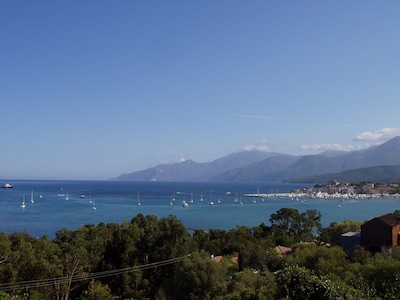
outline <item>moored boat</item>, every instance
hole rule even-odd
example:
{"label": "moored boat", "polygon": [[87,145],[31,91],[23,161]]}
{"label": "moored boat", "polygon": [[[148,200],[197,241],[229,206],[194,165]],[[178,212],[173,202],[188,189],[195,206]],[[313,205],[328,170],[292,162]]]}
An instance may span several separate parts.
{"label": "moored boat", "polygon": [[30,202],[33,204],[34,202],[33,190],[32,189],[31,194]]}
{"label": "moored boat", "polygon": [[21,205],[20,203],[20,208],[25,208],[26,204],[25,206],[25,198],[23,194],[23,199]]}

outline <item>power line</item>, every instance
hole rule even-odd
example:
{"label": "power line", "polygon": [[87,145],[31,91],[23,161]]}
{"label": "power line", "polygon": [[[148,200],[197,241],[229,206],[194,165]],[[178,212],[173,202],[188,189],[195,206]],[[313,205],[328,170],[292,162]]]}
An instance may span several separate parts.
{"label": "power line", "polygon": [[62,283],[82,281],[91,279],[95,279],[113,276],[119,275],[127,273],[159,267],[177,263],[183,261],[185,258],[190,257],[191,253],[187,255],[162,261],[143,265],[111,270],[85,274],[78,274],[71,277],[63,276],[65,277],[59,277],[43,279],[24,281],[12,283],[8,283],[0,284],[0,290],[6,291],[22,289],[29,288],[35,288],[39,287],[50,286],[56,283]]}

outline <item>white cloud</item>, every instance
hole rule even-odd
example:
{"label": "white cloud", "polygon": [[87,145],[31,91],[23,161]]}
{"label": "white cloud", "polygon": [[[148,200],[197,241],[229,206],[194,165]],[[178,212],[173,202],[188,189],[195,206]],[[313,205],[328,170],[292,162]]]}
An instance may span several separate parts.
{"label": "white cloud", "polygon": [[301,150],[306,151],[315,151],[320,152],[329,150],[340,151],[349,151],[356,150],[356,147],[350,145],[330,144],[316,144],[312,145],[301,145],[300,148]]}
{"label": "white cloud", "polygon": [[361,142],[365,142],[364,145],[355,146],[351,145],[329,144],[300,145],[300,149],[304,151],[311,151],[320,152],[328,150],[343,151],[350,151],[364,149],[374,144],[380,144],[390,139],[400,135],[400,128],[382,128],[382,129],[372,132],[367,131],[360,134],[353,139],[353,141]]}
{"label": "white cloud", "polygon": [[241,149],[244,151],[252,151],[256,150],[261,151],[270,152],[270,148],[268,147],[267,142],[266,140],[260,140],[262,141],[257,141],[256,143],[252,145],[245,146]]}
{"label": "white cloud", "polygon": [[382,129],[372,132],[367,131],[360,134],[354,138],[354,141],[370,142],[377,143],[381,143],[385,142],[390,139],[400,135],[400,128],[382,128]]}
{"label": "white cloud", "polygon": [[162,164],[169,164],[180,163],[185,161],[187,160],[183,157],[176,155],[166,155],[168,156],[164,156],[159,163]]}

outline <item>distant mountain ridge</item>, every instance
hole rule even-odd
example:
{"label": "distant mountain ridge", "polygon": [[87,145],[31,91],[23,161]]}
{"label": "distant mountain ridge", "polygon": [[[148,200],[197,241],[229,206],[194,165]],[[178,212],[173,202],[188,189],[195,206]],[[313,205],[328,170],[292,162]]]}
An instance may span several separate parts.
{"label": "distant mountain ridge", "polygon": [[326,183],[335,180],[342,182],[352,183],[354,184],[362,182],[385,183],[400,183],[400,166],[376,166],[374,167],[369,167],[357,169],[347,170],[342,172],[336,173],[331,173],[327,174],[308,177],[295,179],[290,182],[305,183],[303,182],[312,183]]}
{"label": "distant mountain ridge", "polygon": [[[400,166],[400,135],[380,145],[357,151],[347,152],[327,152],[316,155],[296,156],[280,153],[257,151],[249,151],[233,153],[229,155],[207,163],[198,163],[191,160],[173,164],[163,164],[141,171],[121,175],[113,180],[136,181],[252,181],[300,181],[312,178],[316,181],[318,176],[327,175],[334,176],[338,173],[350,170],[365,169],[357,173],[362,175],[369,167],[379,167]],[[391,169],[389,173],[395,178],[399,169]]]}
{"label": "distant mountain ridge", "polygon": [[113,180],[138,181],[207,181],[231,169],[235,169],[243,167],[255,162],[263,160],[269,157],[281,155],[277,153],[260,151],[254,150],[256,151],[245,151],[231,154],[207,163],[198,163],[191,160],[187,160],[183,162],[170,164],[161,164],[151,168],[144,170],[121,175]]}

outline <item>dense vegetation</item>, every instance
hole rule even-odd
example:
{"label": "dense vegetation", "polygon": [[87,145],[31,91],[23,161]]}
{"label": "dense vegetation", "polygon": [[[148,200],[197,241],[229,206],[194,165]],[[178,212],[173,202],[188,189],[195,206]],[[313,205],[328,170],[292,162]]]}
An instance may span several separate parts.
{"label": "dense vegetation", "polygon": [[[240,227],[229,231],[217,230],[188,232],[184,225],[173,216],[159,219],[154,216],[137,215],[130,222],[90,225],[74,230],[63,229],[57,232],[54,241],[46,237],[34,238],[26,233],[0,234],[0,299],[112,299],[211,299],[397,299],[400,292],[400,251],[394,248],[391,253],[372,255],[362,249],[357,249],[350,259],[339,246],[341,233],[360,228],[361,223],[349,221],[331,224],[328,228],[322,228],[320,222],[321,214],[313,209],[300,214],[296,209],[283,208],[270,216],[271,227],[264,224],[252,228]],[[294,249],[288,256],[281,256],[274,249],[276,245],[290,246]],[[221,254],[223,258],[219,263],[210,258]]]}

